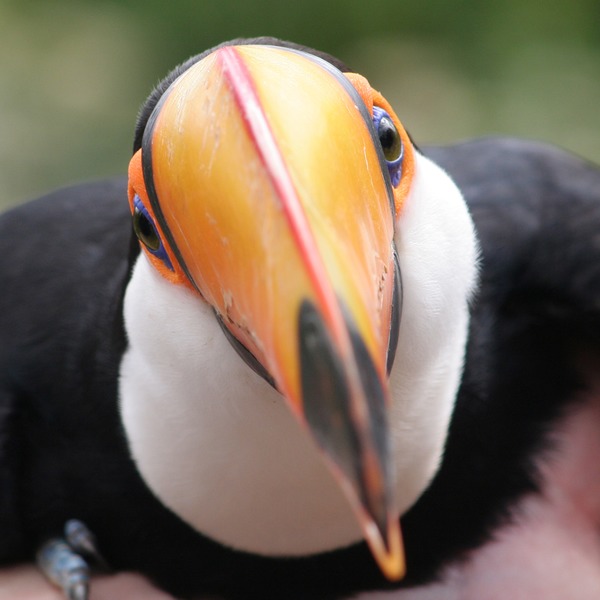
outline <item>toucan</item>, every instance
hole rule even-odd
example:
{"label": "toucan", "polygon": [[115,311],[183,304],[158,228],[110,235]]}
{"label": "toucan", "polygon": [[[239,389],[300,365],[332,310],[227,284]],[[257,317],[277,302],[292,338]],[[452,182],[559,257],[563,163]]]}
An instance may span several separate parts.
{"label": "toucan", "polygon": [[[92,557],[114,570],[137,570],[177,597],[345,598],[364,591],[394,590],[398,598],[492,598],[484,589],[506,592],[536,573],[527,561],[541,560],[544,581],[570,573],[569,556],[599,557],[600,491],[597,486],[600,413],[597,400],[600,341],[600,169],[581,159],[542,144],[495,137],[420,151],[385,98],[362,77],[328,54],[271,38],[228,41],[177,66],[154,90],[139,113],[128,178],[72,186],[8,211],[0,219],[0,562],[40,559],[52,574],[64,566],[64,553],[86,554],[67,534],[75,522],[94,534]],[[535,523],[565,534],[519,554],[518,536],[532,538]],[[87,581],[77,580],[77,591],[57,575],[71,598],[87,598]]]}

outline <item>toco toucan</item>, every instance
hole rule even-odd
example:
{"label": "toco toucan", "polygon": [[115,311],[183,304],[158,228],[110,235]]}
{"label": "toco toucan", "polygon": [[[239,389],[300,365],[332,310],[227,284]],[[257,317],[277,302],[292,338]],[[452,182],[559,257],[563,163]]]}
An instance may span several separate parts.
{"label": "toco toucan", "polygon": [[[600,432],[586,388],[593,384],[600,345],[600,170],[583,161],[541,144],[494,138],[420,151],[387,101],[367,80],[327,54],[269,38],[227,42],[181,64],[153,91],[139,114],[128,178],[74,186],[11,210],[0,218],[0,561],[39,558],[52,577],[60,554],[79,550],[64,532],[65,524],[82,523],[95,534],[94,553],[113,569],[136,569],[176,596],[342,598],[364,590],[399,589],[398,598],[434,598],[481,580],[483,557],[529,529],[528,502],[538,503],[554,516],[552,484],[570,499],[573,482],[558,484],[557,469],[571,440],[581,439],[568,426],[583,410],[591,430]],[[585,497],[600,504],[589,478],[594,467],[578,461],[566,469],[578,476]],[[87,598],[87,580],[56,574],[72,598]],[[580,528],[567,536],[574,542],[600,524],[599,509]],[[489,561],[498,577],[510,560]]]}

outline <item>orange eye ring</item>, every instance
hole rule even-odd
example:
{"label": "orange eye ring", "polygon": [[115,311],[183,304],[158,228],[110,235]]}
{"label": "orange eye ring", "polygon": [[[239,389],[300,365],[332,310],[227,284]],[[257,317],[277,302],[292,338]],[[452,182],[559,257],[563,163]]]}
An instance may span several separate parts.
{"label": "orange eye ring", "polygon": [[[153,266],[167,281],[193,289],[195,289],[179,265],[174,254],[168,244],[150,204],[144,182],[141,155],[141,149],[134,154],[129,164],[128,174],[129,178],[128,189],[128,196],[130,208],[134,222],[134,226],[143,252]],[[140,214],[145,216],[156,234],[158,243],[145,243],[151,240],[145,240],[145,234],[136,227],[136,222]]]}
{"label": "orange eye ring", "polygon": [[373,89],[366,78],[361,75],[354,73],[344,73],[363,100],[372,117],[373,115],[373,106],[379,107],[388,113],[400,136],[404,149],[404,154],[402,168],[402,176],[397,187],[393,188],[396,217],[397,218],[401,211],[405,201],[409,193],[414,175],[414,149],[411,141],[394,110],[381,93]]}

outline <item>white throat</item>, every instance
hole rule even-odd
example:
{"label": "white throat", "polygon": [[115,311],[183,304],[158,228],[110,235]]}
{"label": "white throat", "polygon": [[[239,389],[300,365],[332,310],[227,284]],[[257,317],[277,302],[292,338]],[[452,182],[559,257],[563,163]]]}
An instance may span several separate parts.
{"label": "white throat", "polygon": [[[220,329],[211,308],[189,290],[169,284],[140,256],[125,294],[125,319],[129,345],[121,366],[120,391],[121,416],[134,460],[144,480],[160,501],[196,530],[230,547],[266,555],[304,555],[346,546],[363,538],[349,503],[325,466],[312,441],[294,419],[283,398],[240,359]],[[393,401],[391,421],[398,481],[398,510],[401,514],[419,497],[436,471],[441,455],[462,367],[468,317],[467,303],[475,280],[476,251],[472,225],[459,192],[441,170],[418,154],[415,182],[398,225],[397,242],[404,289],[404,303],[399,344],[391,377]]]}

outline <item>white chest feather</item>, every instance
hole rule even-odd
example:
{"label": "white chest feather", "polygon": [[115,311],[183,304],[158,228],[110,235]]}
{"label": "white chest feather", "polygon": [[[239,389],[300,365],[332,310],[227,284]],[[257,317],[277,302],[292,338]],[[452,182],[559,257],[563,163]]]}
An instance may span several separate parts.
{"label": "white chest feather", "polygon": [[315,552],[328,546],[348,544],[360,538],[360,531],[345,499],[325,467],[307,435],[301,430],[282,397],[241,360],[224,336],[210,307],[183,288],[174,289],[154,272],[142,257],[136,266],[127,294],[126,316],[131,345],[123,361],[121,372],[121,411],[132,452],[142,476],[161,501],[197,530],[228,545],[267,554],[298,554]]}
{"label": "white chest feather", "polygon": [[[229,546],[266,555],[303,555],[345,546],[361,539],[361,531],[344,496],[323,463],[315,446],[293,417],[281,396],[256,374],[238,356],[224,336],[210,308],[192,292],[165,282],[141,256],[128,286],[125,304],[126,327],[130,344],[122,363],[120,386],[121,415],[134,461],[148,486],[162,502],[195,529]],[[418,156],[417,180],[398,227],[397,242],[404,287],[404,305],[398,350],[392,376],[393,402],[391,420],[398,484],[398,512],[404,512],[421,494],[438,466],[462,364],[467,321],[467,301],[475,276],[475,245],[471,224],[458,192],[438,168]]]}

